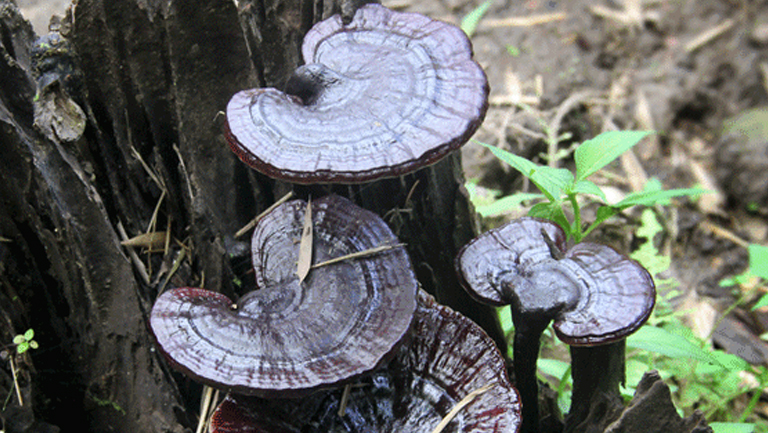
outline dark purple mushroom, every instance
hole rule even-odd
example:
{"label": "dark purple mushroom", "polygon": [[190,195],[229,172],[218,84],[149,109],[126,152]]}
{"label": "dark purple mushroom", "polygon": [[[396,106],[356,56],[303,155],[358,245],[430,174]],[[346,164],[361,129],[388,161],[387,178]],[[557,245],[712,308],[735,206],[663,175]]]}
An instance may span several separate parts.
{"label": "dark purple mushroom", "polygon": [[[564,231],[556,224],[549,221],[525,217],[484,233],[463,248],[457,258],[457,266],[464,286],[471,295],[482,302],[497,306],[510,305],[515,331],[513,351],[516,382],[523,404],[523,433],[538,431],[538,392],[536,369],[541,334],[552,320],[557,337],[571,346],[574,387],[571,414],[581,413],[597,389],[618,393],[618,386],[624,377],[624,338],[636,330],[648,319],[655,302],[655,287],[650,274],[636,262],[606,246],[583,242],[566,250]],[[602,346],[597,349],[586,349],[590,346]]]}
{"label": "dark purple mushroom", "polygon": [[226,137],[233,151],[247,164],[271,177],[295,183],[355,183],[403,174],[433,163],[465,143],[480,125],[487,109],[488,84],[483,69],[473,60],[470,42],[462,31],[454,26],[418,14],[394,12],[378,4],[369,4],[357,10],[352,21],[345,26],[338,14],[317,24],[305,35],[302,52],[306,65],[300,67],[288,81],[285,92],[270,88],[245,90],[234,95],[227,107]]}
{"label": "dark purple mushroom", "polygon": [[338,415],[342,397],[342,390],[323,391],[298,400],[270,400],[229,394],[212,416],[211,429],[213,433],[255,432],[266,433],[395,432],[431,432],[458,402],[470,393],[492,383],[487,391],[479,395],[459,411],[444,431],[458,433],[515,433],[520,425],[520,405],[518,395],[506,376],[505,361],[490,338],[472,321],[448,308],[439,305],[422,291],[410,340],[387,367],[376,371],[352,386],[343,416]]}
{"label": "dark purple mushroom", "polygon": [[[417,282],[405,249],[397,247],[374,254],[312,269],[301,284],[297,275],[297,260],[306,202],[298,200],[281,204],[258,223],[253,236],[253,258],[258,290],[246,294],[236,304],[222,294],[200,289],[184,288],[166,292],[157,299],[151,313],[150,324],[161,352],[181,371],[205,384],[241,393],[268,396],[298,396],[326,386],[340,384],[371,371],[394,356],[398,343],[409,329],[416,306]],[[384,222],[377,216],[338,196],[328,196],[313,202],[313,259],[315,264],[334,258],[384,245],[395,245],[398,241]]]}

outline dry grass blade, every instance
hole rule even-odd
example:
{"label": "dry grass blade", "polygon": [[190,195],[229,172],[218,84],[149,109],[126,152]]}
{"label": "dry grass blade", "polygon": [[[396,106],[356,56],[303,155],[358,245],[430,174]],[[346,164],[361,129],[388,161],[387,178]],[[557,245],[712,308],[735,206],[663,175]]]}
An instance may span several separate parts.
{"label": "dry grass blade", "polygon": [[476,390],[471,392],[455,405],[451,410],[441,421],[431,433],[441,433],[445,428],[458,413],[462,409],[480,395],[486,392],[492,388],[494,384],[490,383]]}
{"label": "dry grass blade", "polygon": [[685,45],[685,51],[688,53],[695,51],[707,44],[719,36],[731,29],[735,24],[734,20],[728,19],[722,23],[714,27],[703,32]]}
{"label": "dry grass blade", "polygon": [[[150,285],[150,278],[145,266],[136,253],[131,247],[127,250],[132,262],[145,284]],[[129,241],[127,234],[121,222],[118,222],[117,226],[120,237],[124,240],[120,243]]]}
{"label": "dry grass blade", "polygon": [[289,192],[269,207],[263,212],[258,215],[245,226],[239,230],[235,234],[235,238],[241,237],[253,228],[256,224],[262,217],[270,212],[275,208],[281,204],[288,200],[293,196],[293,192]]}
{"label": "dry grass blade", "polygon": [[405,246],[406,245],[402,243],[391,245],[384,245],[356,252],[341,256],[331,259],[325,261],[311,266],[312,270],[313,269],[337,263],[347,260],[365,257],[389,250],[400,247]]}
{"label": "dry grass blade", "polygon": [[213,399],[213,388],[206,385],[204,385],[203,390],[201,401],[201,406],[198,424],[196,429],[196,433],[203,433],[204,429],[208,422],[208,415],[210,411],[210,407]]}
{"label": "dry grass blade", "polygon": [[488,18],[482,21],[480,25],[483,28],[517,27],[529,27],[563,20],[567,17],[565,13],[560,12],[558,13],[542,14],[523,17],[512,17],[497,19]]}
{"label": "dry grass blade", "polygon": [[306,207],[300,244],[299,250],[298,261],[297,274],[299,278],[299,283],[303,282],[307,276],[311,268],[313,243],[312,217],[311,200],[309,200]]}
{"label": "dry grass blade", "polygon": [[344,388],[339,406],[338,413],[337,413],[339,417],[343,417],[346,411],[346,408],[349,400],[349,396],[351,391],[352,385],[348,383]]}
{"label": "dry grass blade", "polygon": [[165,231],[160,232],[155,232],[142,234],[126,240],[121,241],[121,245],[131,247],[137,247],[146,248],[150,250],[159,250],[165,247],[169,233]]}
{"label": "dry grass blade", "polygon": [[15,355],[11,354],[9,359],[11,368],[14,386],[19,403],[19,406],[23,406],[24,404],[20,388],[18,381],[18,372],[15,366],[15,363],[13,357]]}

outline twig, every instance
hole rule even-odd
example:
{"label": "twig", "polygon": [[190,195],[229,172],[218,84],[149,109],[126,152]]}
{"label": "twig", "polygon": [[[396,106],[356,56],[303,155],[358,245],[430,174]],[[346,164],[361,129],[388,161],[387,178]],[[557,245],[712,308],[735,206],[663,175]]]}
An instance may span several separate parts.
{"label": "twig", "polygon": [[405,246],[404,242],[398,244],[388,245],[384,245],[352,253],[338,257],[319,263],[312,265],[311,268],[314,269],[325,266],[337,263],[342,261],[370,256],[381,252],[400,247]]}
{"label": "twig", "polygon": [[566,18],[566,14],[562,12],[556,13],[534,15],[523,17],[511,17],[496,19],[488,18],[481,21],[480,26],[484,28],[517,27],[528,27],[563,20]]}
{"label": "twig", "polygon": [[293,196],[293,192],[289,190],[289,192],[257,216],[242,228],[235,233],[235,238],[241,237],[254,227],[259,220],[278,206],[283,203],[289,199]]}
{"label": "twig", "polygon": [[18,382],[17,377],[18,372],[15,366],[14,357],[12,353],[9,359],[12,372],[13,380],[14,385],[19,402],[19,406],[23,406],[23,401],[22,396]]}
{"label": "twig", "polygon": [[703,229],[717,236],[728,240],[741,247],[745,248],[749,248],[749,242],[741,238],[732,232],[726,229],[711,223],[707,221],[703,221],[700,225],[702,229]]}
{"label": "twig", "polygon": [[[136,253],[132,248],[128,247],[128,253],[132,261],[138,272],[145,284],[150,285],[150,279],[145,266]],[[129,240],[126,232],[121,222],[117,223],[118,232],[124,242]]]}
{"label": "twig", "polygon": [[733,20],[727,19],[722,23],[701,33],[692,40],[685,44],[685,52],[690,53],[697,50],[719,36],[731,29],[735,24]]}
{"label": "twig", "polygon": [[194,200],[195,197],[193,193],[192,188],[190,177],[188,173],[183,159],[179,147],[174,143],[173,148],[179,159],[179,162],[186,181],[189,196],[190,200]]}
{"label": "twig", "polygon": [[451,421],[458,413],[463,408],[470,403],[478,396],[486,392],[492,388],[494,384],[490,383],[470,393],[454,406],[451,410],[442,420],[431,433],[440,433]]}

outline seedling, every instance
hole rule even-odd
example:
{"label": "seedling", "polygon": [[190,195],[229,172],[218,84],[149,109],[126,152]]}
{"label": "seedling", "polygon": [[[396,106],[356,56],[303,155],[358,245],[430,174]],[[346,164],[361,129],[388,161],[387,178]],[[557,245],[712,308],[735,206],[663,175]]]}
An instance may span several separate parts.
{"label": "seedling", "polygon": [[[655,188],[630,194],[618,203],[601,205],[597,210],[595,220],[584,229],[578,195],[588,195],[597,197],[602,203],[606,203],[606,196],[600,187],[586,178],[612,162],[652,132],[648,131],[610,131],[584,142],[576,148],[574,155],[576,169],[574,173],[566,169],[543,166],[499,148],[483,143],[478,143],[486,147],[497,157],[507,163],[527,177],[541,192],[545,200],[534,205],[527,215],[551,220],[559,224],[565,231],[569,238],[578,243],[604,221],[625,209],[636,205],[649,206],[662,203],[673,197],[698,195],[707,191],[698,188],[665,190]],[[569,204],[572,209],[572,221],[566,214],[566,208]]]}

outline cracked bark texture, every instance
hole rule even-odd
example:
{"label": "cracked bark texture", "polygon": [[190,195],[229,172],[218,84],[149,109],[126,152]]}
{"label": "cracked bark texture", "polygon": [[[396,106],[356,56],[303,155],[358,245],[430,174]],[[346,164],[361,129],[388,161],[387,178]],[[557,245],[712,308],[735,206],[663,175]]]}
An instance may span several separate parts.
{"label": "cracked bark texture", "polygon": [[[221,111],[235,91],[258,86],[281,86],[300,61],[299,49],[302,37],[312,24],[338,10],[346,14],[362,1],[323,2],[306,0],[240,1],[238,7],[230,0],[78,0],[62,23],[60,33],[73,44],[75,54],[65,53],[79,65],[81,85],[66,89],[86,114],[85,134],[73,142],[63,142],[34,126],[36,87],[31,58],[34,34],[11,0],[0,0],[0,219],[0,341],[7,343],[17,334],[34,327],[41,349],[20,358],[26,406],[19,407],[15,397],[0,417],[19,431],[61,431],[178,432],[192,430],[200,388],[173,372],[156,353],[146,326],[147,313],[181,248],[173,242],[169,253],[151,255],[148,280],[143,278],[120,243],[122,226],[130,237],[144,233],[152,220],[190,247],[171,285],[200,285],[232,295],[238,294],[239,264],[249,263],[249,239],[235,239],[235,232],[289,189],[303,196],[335,191],[384,216],[408,247],[421,284],[438,299],[478,321],[502,345],[501,333],[490,309],[474,304],[460,287],[452,264],[456,251],[478,233],[476,221],[465,191],[459,155],[454,155],[433,166],[410,175],[358,186],[333,185],[302,187],[278,183],[251,171],[230,152],[221,132]],[[5,361],[0,373],[0,394],[13,387]]]}

